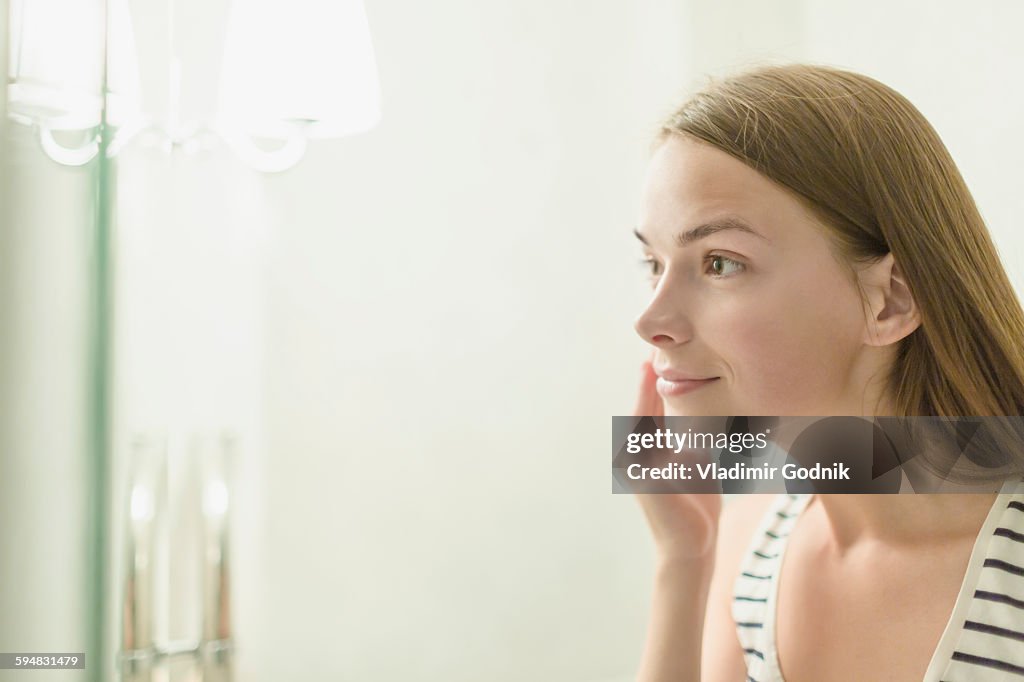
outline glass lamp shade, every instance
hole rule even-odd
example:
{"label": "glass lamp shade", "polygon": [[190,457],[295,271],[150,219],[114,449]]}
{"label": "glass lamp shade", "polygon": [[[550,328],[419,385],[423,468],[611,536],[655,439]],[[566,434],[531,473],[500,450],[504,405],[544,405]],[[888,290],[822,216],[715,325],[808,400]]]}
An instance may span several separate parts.
{"label": "glass lamp shade", "polygon": [[139,66],[132,22],[127,0],[107,0],[108,10],[108,63],[106,112],[108,124],[119,127],[142,123]]}
{"label": "glass lamp shade", "polygon": [[[23,123],[39,124],[49,130],[84,130],[99,125],[104,105],[102,87],[106,40],[109,51],[107,82],[108,122],[118,126],[138,113],[139,77],[132,28],[126,0],[11,0],[10,11],[11,29],[8,96],[10,116]],[[109,10],[109,21],[103,22]]]}
{"label": "glass lamp shade", "polygon": [[291,139],[299,129],[306,138],[339,137],[368,131],[380,120],[380,90],[368,22],[362,0],[233,0],[225,42],[220,87],[218,124],[228,130],[258,137]]}

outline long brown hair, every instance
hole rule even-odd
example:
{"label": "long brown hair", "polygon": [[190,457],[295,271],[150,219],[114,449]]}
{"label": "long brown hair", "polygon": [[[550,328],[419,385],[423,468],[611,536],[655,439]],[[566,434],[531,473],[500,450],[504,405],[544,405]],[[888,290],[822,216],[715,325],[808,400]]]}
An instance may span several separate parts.
{"label": "long brown hair", "polygon": [[713,82],[692,97],[663,123],[661,135],[686,134],[728,153],[796,194],[824,224],[836,250],[851,263],[873,261],[891,251],[904,274],[921,314],[921,326],[900,342],[888,385],[898,416],[954,416],[1021,415],[1024,407],[1024,313],[973,198],[946,147],[928,121],[905,97],[871,77],[827,66],[790,64],[764,66]]}

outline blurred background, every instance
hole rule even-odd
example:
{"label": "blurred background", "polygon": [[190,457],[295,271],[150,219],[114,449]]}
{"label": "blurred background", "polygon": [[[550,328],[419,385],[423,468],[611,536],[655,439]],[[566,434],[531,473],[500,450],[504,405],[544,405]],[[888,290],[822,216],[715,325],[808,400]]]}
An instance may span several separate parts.
{"label": "blurred background", "polygon": [[[632,230],[650,140],[661,118],[709,77],[768,62],[806,60],[859,70],[900,90],[930,118],[961,167],[1019,292],[1024,284],[1024,195],[1016,187],[1024,97],[1012,84],[1024,67],[1024,5],[997,0],[954,2],[811,0],[637,0],[633,2],[409,0],[4,0],[1,9],[4,68],[0,250],[0,652],[87,652],[86,671],[0,671],[0,680],[148,679],[146,654],[186,662],[173,679],[625,682],[633,677],[644,638],[652,575],[650,542],[636,501],[609,493],[609,416],[630,411],[644,345],[631,327],[646,294]],[[214,642],[229,647],[228,665],[189,668]],[[142,652],[136,667],[125,673],[125,652]]]}

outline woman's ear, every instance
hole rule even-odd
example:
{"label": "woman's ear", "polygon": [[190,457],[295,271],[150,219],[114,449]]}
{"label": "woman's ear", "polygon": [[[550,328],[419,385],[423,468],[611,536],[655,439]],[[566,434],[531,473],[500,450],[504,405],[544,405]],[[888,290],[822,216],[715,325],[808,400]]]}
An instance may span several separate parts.
{"label": "woman's ear", "polygon": [[907,336],[921,325],[920,313],[904,275],[890,252],[876,262],[860,271],[860,283],[866,297],[866,334],[865,343],[875,346],[883,346],[893,344]]}

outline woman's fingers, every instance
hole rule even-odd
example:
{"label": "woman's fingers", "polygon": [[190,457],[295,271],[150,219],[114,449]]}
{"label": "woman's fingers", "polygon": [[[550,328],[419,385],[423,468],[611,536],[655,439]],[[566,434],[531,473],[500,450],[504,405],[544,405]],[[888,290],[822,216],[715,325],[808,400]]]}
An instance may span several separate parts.
{"label": "woman's fingers", "polygon": [[664,416],[664,407],[661,397],[657,392],[656,387],[657,376],[654,372],[651,360],[649,359],[643,362],[641,370],[641,379],[634,411],[634,416]]}

